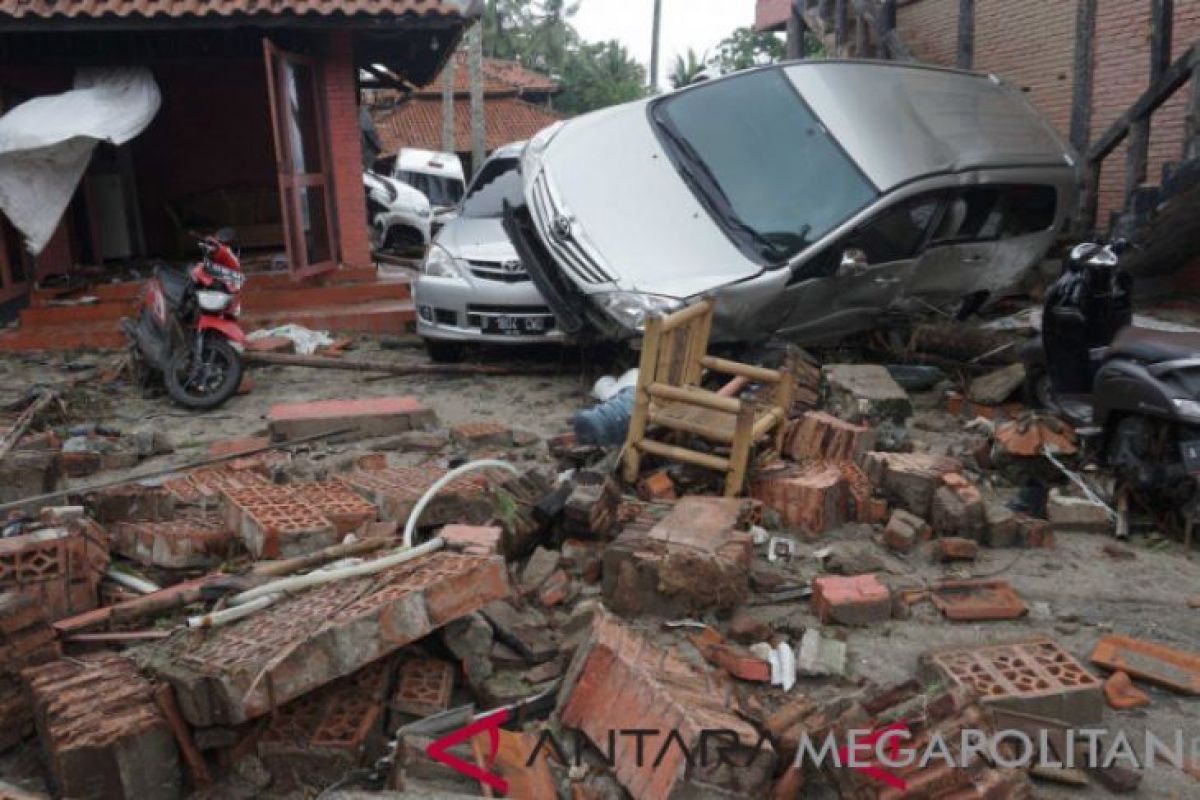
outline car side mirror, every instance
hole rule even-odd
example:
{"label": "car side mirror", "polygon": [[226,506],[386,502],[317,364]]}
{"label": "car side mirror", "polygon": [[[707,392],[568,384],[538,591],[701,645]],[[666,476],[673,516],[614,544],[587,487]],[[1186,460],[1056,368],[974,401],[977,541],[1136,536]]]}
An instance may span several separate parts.
{"label": "car side mirror", "polygon": [[841,278],[858,276],[863,274],[868,270],[869,266],[868,260],[864,251],[858,248],[849,248],[843,251],[837,274],[837,277]]}

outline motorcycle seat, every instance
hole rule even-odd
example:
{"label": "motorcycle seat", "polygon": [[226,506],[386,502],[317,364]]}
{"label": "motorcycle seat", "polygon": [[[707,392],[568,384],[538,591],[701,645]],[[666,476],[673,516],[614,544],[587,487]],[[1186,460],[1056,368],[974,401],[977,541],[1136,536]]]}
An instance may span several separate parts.
{"label": "motorcycle seat", "polygon": [[178,270],[167,268],[160,268],[156,270],[156,275],[162,286],[165,299],[170,306],[175,307],[181,303],[191,283],[190,276]]}
{"label": "motorcycle seat", "polygon": [[1117,335],[1107,355],[1109,359],[1122,357],[1149,364],[1195,357],[1200,358],[1200,333],[1162,331],[1144,328],[1127,327]]}

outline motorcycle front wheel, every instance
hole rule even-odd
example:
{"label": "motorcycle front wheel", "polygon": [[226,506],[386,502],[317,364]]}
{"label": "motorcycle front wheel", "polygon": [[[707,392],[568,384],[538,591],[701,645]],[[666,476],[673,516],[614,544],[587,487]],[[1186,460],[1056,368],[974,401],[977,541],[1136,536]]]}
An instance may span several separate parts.
{"label": "motorcycle front wheel", "polygon": [[208,335],[202,343],[198,364],[194,348],[176,354],[163,376],[168,395],[178,404],[189,409],[206,410],[216,408],[228,400],[238,389],[242,380],[244,365],[241,356],[228,340]]}

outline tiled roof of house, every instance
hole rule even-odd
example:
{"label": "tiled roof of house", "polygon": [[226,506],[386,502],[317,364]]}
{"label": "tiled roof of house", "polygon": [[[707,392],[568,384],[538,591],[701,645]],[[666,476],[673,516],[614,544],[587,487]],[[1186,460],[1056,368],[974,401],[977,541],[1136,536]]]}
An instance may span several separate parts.
{"label": "tiled roof of house", "polygon": [[19,18],[127,18],[131,17],[152,18],[224,17],[237,16],[307,16],[360,15],[383,16],[420,15],[474,17],[478,15],[482,4],[479,0],[0,0],[0,17]]}
{"label": "tiled roof of house", "polygon": [[[560,88],[557,82],[548,76],[528,69],[515,61],[490,58],[485,58],[483,63],[484,85],[484,95],[535,93],[540,94],[556,94]],[[466,54],[460,51],[455,56],[454,90],[456,94],[469,94],[470,81],[469,64]],[[440,95],[442,91],[444,71],[433,83],[418,90],[421,94]]]}
{"label": "tiled roof of house", "polygon": [[757,0],[755,29],[759,31],[779,30],[785,27],[790,16],[790,11],[792,0]]}
{"label": "tiled roof of house", "polygon": [[[376,110],[372,116],[385,153],[395,153],[400,147],[414,147],[435,150],[442,150],[442,105],[440,99],[415,96],[399,108]],[[558,115],[514,97],[488,98],[484,106],[487,129],[487,150],[491,151],[505,144],[526,139],[560,119]],[[464,98],[455,101],[456,152],[470,151],[472,147],[470,107],[469,100]]]}

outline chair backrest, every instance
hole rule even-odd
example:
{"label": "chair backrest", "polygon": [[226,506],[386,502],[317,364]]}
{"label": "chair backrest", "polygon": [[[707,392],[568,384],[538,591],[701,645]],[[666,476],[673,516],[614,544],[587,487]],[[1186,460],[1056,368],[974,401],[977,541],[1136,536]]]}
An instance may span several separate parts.
{"label": "chair backrest", "polygon": [[698,385],[703,373],[702,360],[706,354],[712,326],[714,302],[711,298],[707,298],[666,317],[655,315],[648,319],[645,328],[639,378],[639,384],[646,386],[653,384],[681,387]]}

